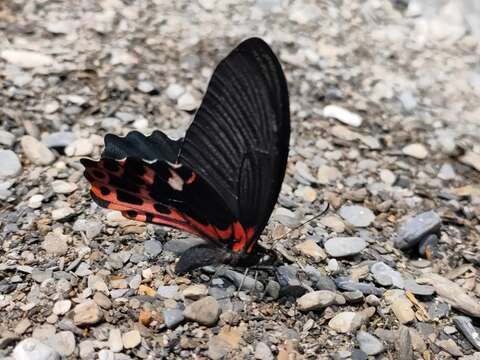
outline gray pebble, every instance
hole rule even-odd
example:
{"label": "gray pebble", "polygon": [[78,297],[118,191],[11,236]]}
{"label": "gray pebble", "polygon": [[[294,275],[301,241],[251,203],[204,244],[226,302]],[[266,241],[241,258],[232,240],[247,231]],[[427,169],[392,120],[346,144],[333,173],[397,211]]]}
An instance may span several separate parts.
{"label": "gray pebble", "polygon": [[359,331],[357,335],[357,340],[359,343],[360,349],[366,354],[371,356],[376,355],[384,351],[384,347],[381,341],[373,335],[372,335],[367,332],[363,331]]}
{"label": "gray pebble", "polygon": [[326,251],[328,255],[336,258],[339,257],[346,257],[355,255],[359,253],[364,250],[367,244],[363,238],[357,237],[334,237],[336,238],[329,239],[324,245]]}
{"label": "gray pebble", "polygon": [[432,210],[417,215],[411,218],[410,218],[401,225],[397,235],[394,239],[395,246],[400,249],[407,249],[416,246],[422,238],[429,234],[438,232],[440,230],[441,222],[441,217]]}
{"label": "gray pebble", "polygon": [[144,242],[144,251],[145,255],[149,258],[154,258],[158,256],[162,251],[162,244],[160,241],[153,239]]}
{"label": "gray pebble", "polygon": [[385,286],[390,286],[385,282],[388,282],[388,278],[390,279],[390,283],[396,288],[403,289],[404,285],[404,281],[401,274],[386,264],[382,262],[377,262],[371,266],[370,270],[375,279],[380,285]]}
{"label": "gray pebble", "polygon": [[178,309],[167,309],[163,311],[163,315],[165,323],[165,325],[169,328],[174,328],[181,323],[184,319],[183,311]]}
{"label": "gray pebble", "polygon": [[22,169],[22,166],[18,157],[13,151],[9,150],[0,150],[0,180],[19,175]]}
{"label": "gray pebble", "polygon": [[367,227],[375,220],[375,216],[371,210],[365,207],[356,205],[351,205],[349,206],[344,206],[340,209],[339,213],[342,218],[352,225],[356,227]]}
{"label": "gray pebble", "polygon": [[405,280],[404,286],[405,290],[409,291],[416,295],[425,296],[429,296],[433,295],[434,291],[434,287],[427,285],[421,285],[417,284],[415,280],[407,279],[409,280]]}

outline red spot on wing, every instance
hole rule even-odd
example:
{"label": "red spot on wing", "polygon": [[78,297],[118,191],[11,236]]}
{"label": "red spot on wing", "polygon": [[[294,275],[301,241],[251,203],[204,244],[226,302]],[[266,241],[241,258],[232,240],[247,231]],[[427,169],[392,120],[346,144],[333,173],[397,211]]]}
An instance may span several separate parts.
{"label": "red spot on wing", "polygon": [[186,184],[190,184],[194,182],[196,178],[196,175],[193,171],[192,174],[189,179],[186,180]]}
{"label": "red spot on wing", "polygon": [[[238,252],[243,250],[250,240],[254,234],[254,228],[250,227],[245,230],[245,229],[242,224],[241,225],[238,221],[233,224],[235,242],[232,247],[233,251]],[[250,245],[248,249],[245,250],[248,252],[252,251],[253,245]]]}

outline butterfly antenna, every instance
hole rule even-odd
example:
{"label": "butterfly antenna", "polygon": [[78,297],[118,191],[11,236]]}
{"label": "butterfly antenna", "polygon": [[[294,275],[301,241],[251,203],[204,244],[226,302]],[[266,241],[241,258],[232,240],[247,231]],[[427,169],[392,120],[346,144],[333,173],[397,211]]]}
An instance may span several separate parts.
{"label": "butterfly antenna", "polygon": [[307,220],[293,228],[289,230],[285,233],[278,237],[273,240],[273,245],[272,243],[271,249],[274,249],[275,245],[279,242],[278,241],[284,238],[289,234],[294,231],[302,227],[307,224],[323,215],[329,208],[329,203],[325,202],[324,208],[319,213]]}

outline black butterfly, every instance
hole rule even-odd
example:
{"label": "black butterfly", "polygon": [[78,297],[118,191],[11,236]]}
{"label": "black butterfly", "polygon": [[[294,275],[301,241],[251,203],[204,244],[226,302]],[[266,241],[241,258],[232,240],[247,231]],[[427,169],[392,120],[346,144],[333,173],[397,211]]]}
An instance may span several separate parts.
{"label": "black butterfly", "polygon": [[105,148],[99,161],[82,159],[86,178],[90,181],[92,198],[99,206],[121,211],[124,216],[136,220],[164,225],[187,231],[207,240],[207,244],[192,247],[183,254],[176,266],[176,273],[183,273],[205,265],[227,263],[232,265],[251,266],[258,262],[261,253],[257,241],[266,225],[276,203],[285,173],[289,148],[290,127],[289,102],[287,84],[279,61],[269,46],[260,38],[249,38],[237,46],[215,69],[204,98],[184,138],[174,141],[159,131],[154,131],[149,137],[133,130],[125,137],[108,134],[105,138]]}

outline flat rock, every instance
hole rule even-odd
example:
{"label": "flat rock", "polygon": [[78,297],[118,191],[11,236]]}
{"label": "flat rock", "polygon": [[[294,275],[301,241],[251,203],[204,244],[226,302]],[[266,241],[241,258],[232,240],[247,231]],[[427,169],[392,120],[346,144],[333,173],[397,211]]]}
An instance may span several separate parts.
{"label": "flat rock", "polygon": [[331,166],[323,165],[322,164],[317,171],[317,182],[321,184],[327,184],[335,182],[341,175],[341,172],[336,168]]}
{"label": "flat rock", "polygon": [[371,210],[365,207],[357,205],[347,205],[340,208],[339,215],[349,223],[356,227],[367,227],[375,220],[375,216]]}
{"label": "flat rock", "polygon": [[60,194],[69,194],[75,191],[78,187],[75,183],[71,183],[66,181],[60,180],[56,180],[52,182],[52,188],[55,193]]}
{"label": "flat rock", "polygon": [[349,111],[341,107],[334,105],[327,105],[323,110],[323,116],[329,118],[333,118],[343,123],[351,126],[358,127],[362,125],[362,119],[359,115]]}
{"label": "flat rock", "polygon": [[[370,270],[373,276],[376,278],[381,276],[389,278],[394,287],[401,289],[405,288],[404,287],[404,281],[402,276],[399,272],[382,262],[377,262],[371,266]],[[386,285],[380,283],[381,285],[386,286]]]}
{"label": "flat rock", "polygon": [[157,295],[164,299],[172,299],[178,296],[178,286],[174,285],[170,285],[168,286],[160,286],[157,290]]}
{"label": "flat rock", "polygon": [[365,316],[363,314],[354,312],[346,311],[348,312],[342,312],[336,315],[329,321],[328,326],[334,330],[339,333],[352,333],[361,327],[365,320]]}
{"label": "flat rock", "polygon": [[219,318],[221,310],[219,305],[216,299],[211,296],[207,296],[190,304],[185,308],[184,313],[185,318],[189,320],[197,322],[200,324],[208,326],[212,326],[216,324]]}
{"label": "flat rock", "polygon": [[352,256],[360,253],[366,248],[367,244],[365,240],[359,237],[337,237],[329,239],[324,245],[325,250],[329,256],[337,258],[344,257]]}
{"label": "flat rock", "polygon": [[371,356],[376,355],[384,351],[384,346],[380,340],[376,337],[364,331],[359,331],[357,335],[357,340],[359,344],[360,349],[366,354]]}
{"label": "flat rock", "polygon": [[42,247],[48,254],[53,255],[63,255],[67,253],[68,249],[68,242],[71,238],[67,235],[62,234],[56,231],[47,233],[42,243]]}
{"label": "flat rock", "polygon": [[62,315],[66,313],[70,310],[71,306],[71,301],[69,300],[60,300],[56,302],[53,307],[53,313],[57,315]]}
{"label": "flat rock", "polygon": [[328,215],[320,219],[320,223],[325,226],[331,229],[337,233],[343,233],[345,230],[345,225],[344,223],[339,217],[331,215]]}
{"label": "flat rock", "polygon": [[44,144],[39,141],[35,138],[29,135],[25,135],[20,139],[20,143],[24,153],[31,162],[36,165],[48,165],[52,164],[55,160],[55,156],[51,150]]}
{"label": "flat rock", "polygon": [[400,249],[407,249],[416,246],[422,238],[429,234],[438,232],[442,222],[440,216],[432,210],[419,214],[406,220],[400,227],[398,231],[398,235],[394,238],[394,245]]}
{"label": "flat rock", "polygon": [[84,302],[77,305],[74,309],[74,316],[73,318],[75,325],[79,326],[86,325],[92,325],[98,323],[103,317],[102,312],[97,304],[93,300],[89,300]]}
{"label": "flat rock", "polygon": [[254,358],[258,360],[274,360],[274,356],[270,348],[266,343],[262,342],[258,342],[255,347]]}
{"label": "flat rock", "polygon": [[0,168],[0,180],[5,179],[16,176],[20,174],[22,170],[22,166],[18,157],[13,151],[9,150],[0,150],[0,162],[2,165]]}
{"label": "flat rock", "polygon": [[207,295],[208,293],[208,289],[206,285],[202,284],[195,284],[189,286],[182,291],[182,295],[186,298],[194,300],[197,300]]}
{"label": "flat rock", "polygon": [[76,140],[76,136],[74,133],[65,131],[60,131],[62,132],[54,132],[42,137],[42,141],[47,147],[52,148],[65,148]]}
{"label": "flat rock", "polygon": [[53,65],[54,61],[53,57],[49,55],[44,54],[37,52],[25,50],[7,49],[0,52],[0,57],[9,63],[15,65],[19,67],[28,69],[32,68],[41,67],[47,67]]}
{"label": "flat rock", "polygon": [[416,295],[423,296],[429,296],[433,295],[434,291],[435,291],[433,286],[416,284],[418,283],[414,280],[409,279],[404,281],[404,289]]}
{"label": "flat rock", "polygon": [[295,246],[295,249],[301,253],[303,255],[311,258],[317,262],[318,262],[325,259],[326,257],[325,251],[312,239],[308,239],[303,242],[302,243]]}
{"label": "flat rock", "polygon": [[412,322],[415,318],[415,314],[412,308],[412,303],[404,296],[398,296],[391,304],[391,308],[393,312],[397,318],[400,323],[405,324]]}
{"label": "flat rock", "polygon": [[0,145],[3,145],[7,147],[11,147],[14,145],[16,137],[15,136],[15,135],[7,131],[1,130],[0,131]]}
{"label": "flat rock", "polygon": [[31,338],[27,338],[18,343],[14,349],[13,353],[15,360],[60,360],[61,357],[59,353],[49,346],[45,345],[37,339]]}
{"label": "flat rock", "polygon": [[136,347],[140,344],[142,339],[139,331],[137,330],[132,330],[123,334],[122,337],[123,346],[127,349],[131,349]]}
{"label": "flat rock", "polygon": [[52,338],[48,339],[48,344],[61,355],[67,357],[71,355],[75,350],[76,343],[74,334],[70,331],[62,331],[55,334]]}
{"label": "flat rock", "polygon": [[167,309],[162,312],[164,320],[166,326],[171,329],[174,328],[181,323],[184,319],[183,311],[178,309]]}
{"label": "flat rock", "polygon": [[459,158],[459,161],[467,165],[480,172],[480,153],[476,153],[472,151],[467,151],[464,155]]}
{"label": "flat rock", "polygon": [[325,290],[320,290],[312,292],[305,294],[296,300],[298,309],[305,312],[310,311],[316,311],[321,310],[335,302],[336,293],[331,291]]}
{"label": "flat rock", "polygon": [[111,328],[109,332],[108,343],[110,350],[114,352],[118,352],[122,351],[123,347],[123,343],[122,336],[120,329],[115,328]]}
{"label": "flat rock", "polygon": [[453,318],[453,320],[455,325],[458,329],[468,340],[472,345],[476,349],[480,351],[480,334],[477,329],[473,326],[472,321],[470,318],[463,316],[457,316]]}
{"label": "flat rock", "polygon": [[410,144],[406,146],[402,149],[403,154],[418,159],[422,159],[420,160],[426,159],[429,154],[428,150],[426,148],[423,144],[415,143],[414,144]]}
{"label": "flat rock", "polygon": [[144,242],[144,253],[148,258],[152,258],[152,259],[158,256],[162,251],[163,247],[161,242],[157,240],[153,239]]}
{"label": "flat rock", "polygon": [[65,149],[65,153],[66,155],[71,157],[76,156],[86,156],[91,155],[94,149],[94,144],[88,139],[84,139],[80,138],[82,139],[77,139],[68,145]]}

